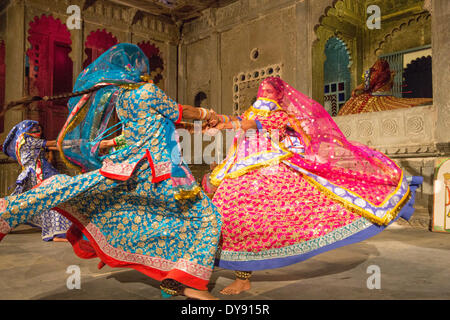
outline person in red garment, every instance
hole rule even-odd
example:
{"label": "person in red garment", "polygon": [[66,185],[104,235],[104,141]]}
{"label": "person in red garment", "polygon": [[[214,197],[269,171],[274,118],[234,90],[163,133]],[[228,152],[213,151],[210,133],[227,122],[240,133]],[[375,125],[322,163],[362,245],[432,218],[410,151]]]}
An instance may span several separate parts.
{"label": "person in red garment", "polygon": [[391,110],[405,108],[432,103],[432,98],[399,98],[392,96],[391,91],[393,83],[394,72],[390,70],[389,64],[386,60],[378,59],[371,68],[364,73],[363,78],[364,82],[362,83],[352,91],[352,96],[339,111],[338,116],[352,114]]}

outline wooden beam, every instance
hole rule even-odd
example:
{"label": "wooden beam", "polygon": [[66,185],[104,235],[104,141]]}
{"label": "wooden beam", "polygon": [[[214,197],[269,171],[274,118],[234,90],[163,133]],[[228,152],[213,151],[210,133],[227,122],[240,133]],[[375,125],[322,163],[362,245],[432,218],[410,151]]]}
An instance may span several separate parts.
{"label": "wooden beam", "polygon": [[172,23],[174,22],[169,18],[170,14],[169,10],[165,10],[162,8],[158,7],[154,7],[155,10],[149,10],[143,6],[140,6],[128,3],[128,1],[118,0],[109,0],[109,2],[127,7],[136,9],[136,10],[149,15],[153,17],[161,19],[163,22]]}
{"label": "wooden beam", "polygon": [[131,24],[132,25],[136,24],[138,21],[142,20],[144,16],[144,12],[140,11],[141,10],[136,10],[135,14],[133,16]]}
{"label": "wooden beam", "polygon": [[97,0],[85,0],[84,3],[83,8],[82,10],[84,11],[88,9],[90,7],[94,5]]}

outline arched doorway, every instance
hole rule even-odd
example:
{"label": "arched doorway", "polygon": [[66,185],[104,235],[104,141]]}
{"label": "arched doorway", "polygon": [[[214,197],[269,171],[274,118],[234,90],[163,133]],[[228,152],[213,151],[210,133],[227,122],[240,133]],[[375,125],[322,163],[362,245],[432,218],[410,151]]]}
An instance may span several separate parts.
{"label": "arched doorway", "polygon": [[[430,15],[423,7],[423,0],[394,1],[385,0],[356,1],[352,0],[332,0],[323,2],[324,10],[322,15],[317,20],[318,24],[314,25],[314,33],[317,38],[313,40],[312,51],[312,98],[321,103],[325,101],[324,92],[325,74],[324,76],[325,47],[330,38],[337,38],[345,42],[350,58],[350,65],[349,69],[351,76],[350,90],[362,84],[361,75],[373,65],[378,58],[411,49],[427,46],[431,43],[431,22]],[[381,29],[368,29],[367,24],[368,14],[367,10],[370,5],[377,5],[381,10],[383,18]],[[395,77],[392,95],[400,97],[404,88],[400,82],[396,87],[396,79],[401,78],[403,69],[399,69]],[[396,64],[389,61],[392,70],[396,71]],[[390,19],[383,19],[387,11]],[[337,101],[337,109],[342,101]],[[330,5],[325,7],[326,2]]]}
{"label": "arched doorway", "polygon": [[109,33],[105,29],[101,30],[97,30],[90,33],[86,39],[85,44],[85,52],[87,57],[83,64],[83,68],[85,68],[102,54],[106,51],[111,47],[118,43],[117,38],[110,33]]}
{"label": "arched doorway", "polygon": [[337,37],[331,37],[326,43],[324,52],[326,59],[324,63],[324,105],[331,116],[336,116],[339,110],[350,97],[351,76],[349,68],[350,66],[350,57],[345,43]]}
{"label": "arched doorway", "polygon": [[137,44],[142,50],[146,55],[149,60],[150,75],[154,83],[160,88],[164,91],[164,77],[163,79],[164,62],[161,56],[160,50],[153,44],[148,41],[144,41]]}
{"label": "arched doorway", "polygon": [[207,107],[208,103],[208,98],[206,93],[202,91],[200,91],[195,95],[194,102],[194,106],[197,107]]}
{"label": "arched doorway", "polygon": [[[72,91],[72,83],[73,63],[69,56],[71,49],[71,38],[70,33],[66,26],[59,20],[51,16],[42,15],[41,17],[35,17],[30,24],[28,40],[31,45],[26,53],[28,60],[28,95],[50,96]],[[53,102],[37,102],[38,119],[42,126],[45,138],[50,139],[55,139],[64,123],[67,116],[67,101],[57,101]]]}
{"label": "arched doorway", "polygon": [[431,55],[426,57],[421,57],[414,60],[409,63],[403,73],[403,81],[405,88],[403,93],[403,97],[408,98],[432,98],[433,94],[432,89],[432,59]]}

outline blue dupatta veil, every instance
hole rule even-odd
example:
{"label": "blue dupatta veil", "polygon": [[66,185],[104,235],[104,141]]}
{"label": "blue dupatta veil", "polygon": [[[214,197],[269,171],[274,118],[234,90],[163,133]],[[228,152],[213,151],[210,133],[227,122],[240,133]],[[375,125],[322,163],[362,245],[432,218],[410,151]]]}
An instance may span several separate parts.
{"label": "blue dupatta veil", "polygon": [[84,172],[97,169],[102,166],[102,160],[98,153],[100,140],[120,129],[120,123],[113,128],[107,129],[107,125],[114,111],[114,105],[121,85],[140,83],[149,71],[148,59],[138,46],[126,43],[122,43],[114,46],[104,53],[84,70],[77,78],[73,92],[83,91],[104,84],[112,84],[87,95],[71,98],[68,104],[70,114],[58,137],[58,144],[63,159],[68,166],[77,168]]}

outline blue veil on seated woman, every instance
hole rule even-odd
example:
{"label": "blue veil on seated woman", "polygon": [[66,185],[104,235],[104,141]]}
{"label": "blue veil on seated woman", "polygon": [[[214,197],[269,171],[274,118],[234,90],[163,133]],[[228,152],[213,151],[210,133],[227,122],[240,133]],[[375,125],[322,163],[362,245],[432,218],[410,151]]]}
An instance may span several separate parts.
{"label": "blue veil on seated woman", "polygon": [[[152,83],[145,81],[149,70],[147,58],[137,46],[130,44],[119,44],[109,49],[79,75],[73,91],[79,91],[98,86],[100,90],[69,100],[69,117],[57,138],[57,145],[65,162],[84,173],[71,177],[67,175],[56,175],[42,182],[40,186],[20,195],[0,199],[0,239],[16,225],[24,222],[35,209],[54,208],[73,222],[73,226],[66,235],[77,255],[83,258],[101,258],[100,265],[106,264],[112,267],[128,267],[136,269],[157,280],[171,279],[199,290],[205,290],[212,272],[215,254],[220,234],[221,221],[215,207],[197,184],[182,159],[174,125],[182,118],[182,108]],[[114,128],[106,129],[114,109],[121,121],[115,128],[122,131],[127,146],[103,156],[99,155],[99,142],[113,132]]]}

